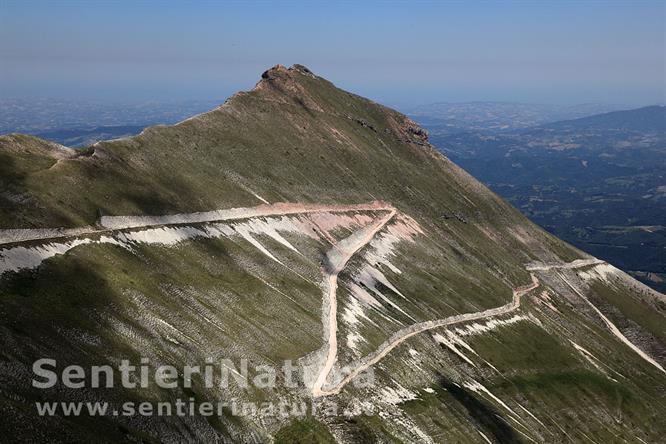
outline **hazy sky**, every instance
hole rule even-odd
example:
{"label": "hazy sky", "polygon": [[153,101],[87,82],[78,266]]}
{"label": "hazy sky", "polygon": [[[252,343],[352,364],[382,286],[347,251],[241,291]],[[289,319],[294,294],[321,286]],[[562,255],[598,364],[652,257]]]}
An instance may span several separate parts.
{"label": "hazy sky", "polygon": [[61,1],[0,0],[0,97],[39,96],[117,100],[225,98],[236,90],[252,88],[263,70],[275,64],[301,63],[344,88],[395,106],[443,101],[491,100],[562,103],[604,102],[641,105],[666,101],[666,1],[621,1],[419,2],[233,2]]}

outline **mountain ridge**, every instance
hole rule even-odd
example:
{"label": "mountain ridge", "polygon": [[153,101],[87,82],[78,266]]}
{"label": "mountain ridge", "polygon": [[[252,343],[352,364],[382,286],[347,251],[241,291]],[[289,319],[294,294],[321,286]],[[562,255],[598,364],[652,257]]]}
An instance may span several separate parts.
{"label": "mountain ridge", "polygon": [[[279,65],[266,71],[253,91],[237,93],[218,108],[174,125],[148,128],[138,136],[96,144],[73,158],[56,159],[62,148],[27,136],[0,137],[0,235],[0,294],[4,302],[0,317],[0,406],[13,413],[0,420],[0,431],[27,441],[47,434],[62,442],[153,440],[157,441],[292,442],[307,436],[316,442],[478,442],[482,439],[543,442],[582,441],[588,437],[654,440],[663,435],[666,345],[664,299],[619,271],[543,231],[431,146],[425,132],[404,115],[340,89],[298,64],[289,69]],[[32,364],[44,356],[55,359],[59,365],[117,365],[122,358],[177,367],[227,360],[271,367],[288,360],[303,370],[295,387],[279,376],[274,387],[213,387],[196,374],[191,386],[73,390],[61,384],[43,391],[30,385]],[[217,416],[38,416],[35,402],[106,402],[119,409],[125,401],[174,403],[181,398],[204,402],[292,403],[309,406],[305,415],[236,415],[229,405]],[[374,374],[372,385],[357,384],[366,369]],[[316,407],[330,403],[342,408],[333,414]]]}
{"label": "mountain ridge", "polygon": [[666,106],[662,105],[652,105],[639,108],[609,112],[581,118],[565,120],[551,123],[539,126],[542,128],[569,128],[581,130],[586,129],[590,130],[597,129],[611,129],[641,131],[655,131],[666,132]]}
{"label": "mountain ridge", "polygon": [[[313,80],[319,89],[331,90],[335,87],[331,83],[298,68],[286,68],[280,64],[264,72],[264,76],[251,91],[236,93],[218,108],[189,118],[174,125],[158,125],[144,129],[139,135],[115,140],[99,142],[76,153],[69,162],[73,164],[80,163],[80,166],[49,165],[48,168],[79,169],[86,170],[86,175],[94,174],[90,170],[101,168],[101,163],[117,164],[130,162],[136,153],[116,153],[119,142],[140,146],[144,137],[161,137],[163,133],[184,126],[194,127],[208,124],[215,121],[218,125],[226,119],[231,120],[239,113],[246,102],[259,100],[269,104],[295,107],[313,112],[340,105],[345,112],[329,113],[334,117],[347,119],[354,125],[358,125],[376,133],[374,125],[364,121],[355,121],[352,114],[354,110],[344,103],[327,104],[325,97],[321,94],[316,97],[295,80],[296,76]],[[21,146],[31,161],[39,165],[45,163],[47,159],[34,159],[39,156],[49,157],[54,144],[32,137],[34,136],[14,135],[0,136],[0,157],[5,152],[12,150],[12,146]],[[383,137],[391,136],[396,139],[418,144],[424,144],[427,137],[414,122],[391,110],[389,120],[385,125]],[[389,109],[346,92],[349,98],[379,107],[383,113]],[[9,214],[0,215],[0,225],[9,218]],[[439,156],[438,152],[430,147],[429,156]],[[88,215],[85,222],[92,223],[95,219],[94,215]],[[201,163],[206,160],[189,156],[191,160]],[[199,205],[196,209],[203,210],[220,205],[212,205],[207,208]],[[146,165],[136,165],[137,169],[142,170]],[[122,171],[116,171],[117,176],[123,176]],[[88,209],[87,213],[95,213],[95,210]],[[26,164],[26,169],[35,170]],[[185,207],[187,211],[195,208]],[[95,187],[92,182],[89,187]]]}

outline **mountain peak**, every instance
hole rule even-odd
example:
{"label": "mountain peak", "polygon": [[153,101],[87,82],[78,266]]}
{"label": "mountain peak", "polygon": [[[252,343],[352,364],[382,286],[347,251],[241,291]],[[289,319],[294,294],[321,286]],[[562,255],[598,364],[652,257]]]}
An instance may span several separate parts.
{"label": "mountain peak", "polygon": [[[373,101],[337,88],[334,84],[327,80],[314,74],[309,68],[300,64],[295,64],[288,68],[280,63],[261,73],[261,79],[251,92],[266,100],[299,106],[311,112],[319,112],[346,118],[366,129],[376,132],[382,132],[389,134],[402,141],[419,145],[429,146],[427,131],[422,128],[416,123],[404,115]],[[369,115],[376,118],[368,119],[366,110],[372,109]]]}
{"label": "mountain peak", "polygon": [[303,65],[299,64],[295,64],[288,68],[281,64],[277,64],[262,73],[262,79],[272,80],[278,78],[281,74],[298,73],[303,75],[307,75],[313,78],[317,78],[312,71]]}
{"label": "mountain peak", "polygon": [[[277,66],[267,70],[253,91],[238,94],[224,106],[174,125],[153,127],[134,137],[101,142],[77,157],[55,158],[63,150],[27,136],[0,137],[0,339],[3,389],[1,433],[28,442],[48,434],[69,442],[90,442],[102,435],[110,442],[146,439],[157,441],[291,442],[304,430],[319,430],[327,442],[408,442],[470,442],[479,434],[496,442],[519,442],[518,433],[535,442],[587,441],[590,433],[608,442],[635,441],[640,427],[643,442],[658,442],[664,434],[658,411],[664,411],[664,299],[608,264],[585,255],[548,234],[428,145],[425,132],[403,114],[338,88],[301,65]],[[157,383],[147,392],[113,383],[103,392],[73,389],[65,383],[38,393],[28,376],[42,355],[54,360],[53,371],[91,364],[113,368],[126,355],[158,378],[160,368],[246,368],[230,379],[224,369],[213,385],[195,371],[191,384],[169,388]],[[238,418],[229,406],[209,423],[202,415],[148,415],[142,418],[82,416],[77,423],[44,417],[35,408],[35,402],[93,405],[103,396],[112,410],[122,411],[125,400],[167,404],[192,396],[211,405],[241,405]],[[283,417],[283,406],[304,419]],[[257,383],[271,372],[273,383]]]}

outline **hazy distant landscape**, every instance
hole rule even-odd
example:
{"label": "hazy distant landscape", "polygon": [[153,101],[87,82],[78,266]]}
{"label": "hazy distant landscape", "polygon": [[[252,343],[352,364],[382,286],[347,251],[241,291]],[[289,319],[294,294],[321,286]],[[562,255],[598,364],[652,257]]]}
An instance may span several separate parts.
{"label": "hazy distant landscape", "polygon": [[487,131],[494,132],[521,129],[558,121],[579,118],[607,112],[627,109],[631,106],[619,104],[597,104],[593,103],[574,105],[563,105],[482,101],[478,102],[456,103],[441,102],[404,109],[406,113],[427,127],[431,133],[438,135],[451,134],[474,131]]}
{"label": "hazy distant landscape", "polygon": [[662,293],[666,287],[666,108],[658,106],[600,114],[568,120],[551,121],[557,117],[581,115],[588,111],[614,107],[592,106],[561,108],[532,105],[481,103],[422,107],[412,115],[431,132],[431,141],[449,157],[514,205],[531,219],[552,233],[591,254],[609,261]]}
{"label": "hazy distant landscape", "polygon": [[225,99],[213,100],[185,100],[133,102],[125,101],[115,102],[87,100],[43,98],[23,98],[19,99],[0,99],[0,134],[21,133],[34,135],[72,147],[83,147],[100,140],[105,140],[137,134],[145,127],[158,124],[172,124],[196,114],[210,110],[223,103]]}

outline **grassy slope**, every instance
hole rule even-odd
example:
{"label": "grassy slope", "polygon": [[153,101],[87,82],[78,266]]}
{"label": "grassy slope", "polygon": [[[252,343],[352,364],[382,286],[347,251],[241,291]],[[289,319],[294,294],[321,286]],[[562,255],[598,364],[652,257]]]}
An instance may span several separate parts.
{"label": "grassy slope", "polygon": [[[81,152],[76,158],[58,161],[59,149],[39,139],[19,135],[0,137],[0,228],[72,226],[94,223],[100,214],[159,214],[260,204],[248,189],[271,201],[335,203],[386,200],[416,219],[425,232],[414,244],[400,246],[395,261],[402,275],[385,274],[408,296],[401,306],[419,321],[448,316],[454,311],[474,311],[507,303],[512,286],[525,284],[528,276],[522,265],[531,260],[573,260],[582,254],[542,231],[432,148],[412,122],[392,110],[341,90],[299,68],[270,69],[254,90],[234,96],[224,106],[175,126],[150,128],[136,138],[100,143]],[[121,354],[131,357],[147,353],[178,365],[211,355],[248,356],[259,363],[301,356],[321,346],[320,293],[315,277],[308,282],[284,271],[244,243],[202,240],[173,249],[146,246],[135,254],[110,246],[76,249],[64,257],[50,260],[37,270],[2,278],[0,292],[5,300],[1,320],[4,361],[29,364],[36,355],[57,354],[66,362],[105,362]],[[494,410],[475,394],[450,391],[453,374],[460,383],[467,369],[460,359],[445,352],[424,334],[407,342],[419,344],[431,367],[422,373],[405,365],[405,345],[395,350],[379,368],[380,382],[388,386],[396,380],[409,387],[441,382],[422,413],[403,410],[434,435],[467,441],[479,423],[496,436],[513,439],[517,436],[495,421],[487,422]],[[575,361],[564,333],[553,339],[539,330],[502,335],[499,345],[509,349],[499,353],[497,344],[477,346],[496,366],[515,373],[513,384],[546,400],[540,408],[549,409],[552,396],[543,390],[544,380],[567,387],[567,401],[578,414],[594,410],[596,404],[576,394],[579,380],[602,398],[608,390],[589,369],[561,370]],[[299,240],[310,254],[303,258],[293,257],[268,242],[264,243],[305,276],[316,276],[322,247]],[[13,375],[2,397],[29,419],[35,393],[25,392],[25,380]],[[366,435],[370,429],[390,440],[410,440],[389,421],[375,416],[361,419],[354,427]],[[179,424],[122,424],[133,435],[170,436],[180,428]],[[639,410],[659,404],[658,386],[631,386],[632,400],[648,399]],[[395,328],[374,317],[380,328],[371,331],[366,324],[366,351],[371,350]],[[346,308],[351,272],[362,265],[357,256],[341,276],[340,312]],[[237,437],[250,426],[229,420],[209,425],[220,434]],[[176,335],[180,347],[168,341],[176,333],[148,318],[149,314],[167,321],[194,340]],[[257,279],[257,274],[297,299],[294,305]],[[194,387],[193,396],[210,400],[225,395]],[[277,436],[289,437],[305,426],[296,422]],[[182,426],[199,433],[210,433],[204,424],[197,422]],[[243,396],[258,400],[278,396],[274,393],[254,392]],[[534,360],[534,348],[551,352],[543,361]],[[177,394],[157,391],[150,396],[167,400]],[[657,434],[661,426],[646,422],[643,428]],[[590,320],[565,312],[581,326]],[[601,332],[609,352],[616,344]],[[26,399],[9,402],[12,393],[22,393]],[[463,214],[466,222],[442,215]],[[501,381],[484,381],[502,391]],[[84,423],[80,437],[95,426]],[[591,420],[602,431],[606,420]],[[316,426],[314,433],[325,440],[327,435]],[[345,326],[341,324],[340,343],[344,344]],[[212,317],[224,331],[205,321]],[[582,339],[587,326],[574,331]],[[131,341],[128,331],[138,335],[139,341]],[[505,390],[506,396],[517,396],[514,389]],[[262,425],[276,431],[281,425]],[[617,426],[618,434],[631,430]],[[353,389],[341,398],[358,394]],[[342,351],[341,359],[352,359]]]}
{"label": "grassy slope", "polygon": [[0,215],[0,227],[46,226],[93,223],[99,214],[165,213],[258,204],[257,200],[241,187],[245,184],[270,201],[293,200],[320,202],[353,202],[382,199],[431,215],[468,209],[470,205],[463,196],[467,187],[474,186],[475,204],[483,213],[507,220],[519,220],[514,212],[495,196],[473,182],[432,148],[402,141],[423,141],[408,130],[414,127],[404,116],[361,98],[341,91],[325,80],[311,78],[295,70],[273,69],[252,92],[237,95],[221,108],[175,126],[150,128],[135,138],[97,144],[75,159],[62,161],[56,167],[45,142],[25,136],[4,136],[0,141],[5,186],[23,195],[31,204],[4,201]]}

